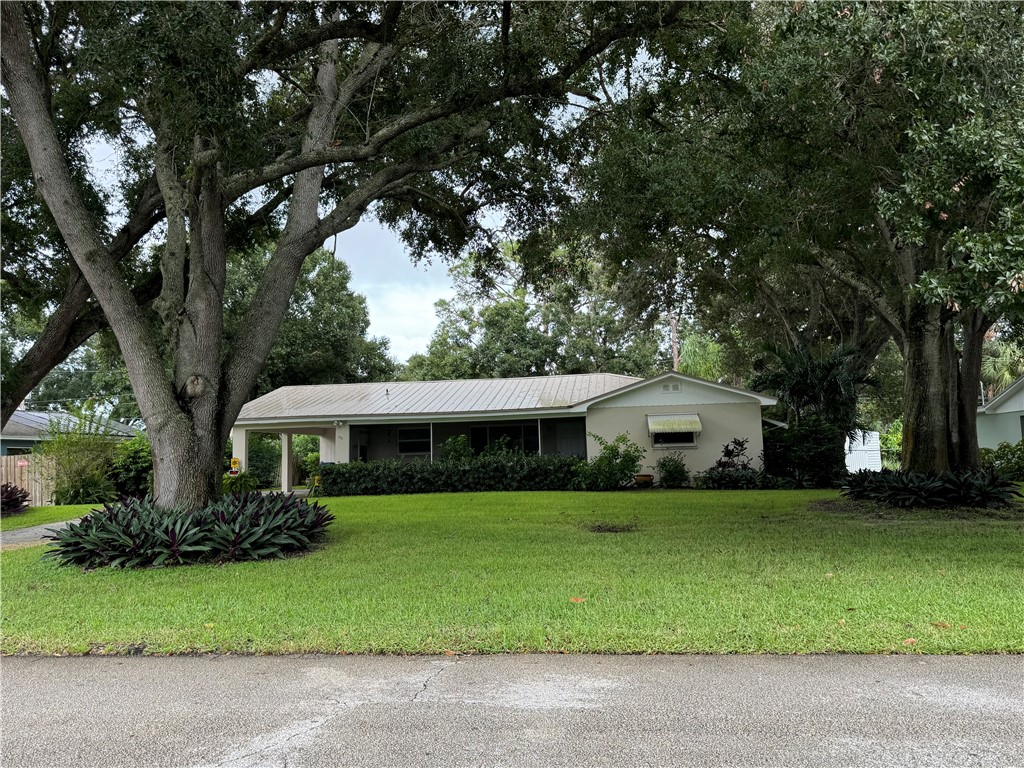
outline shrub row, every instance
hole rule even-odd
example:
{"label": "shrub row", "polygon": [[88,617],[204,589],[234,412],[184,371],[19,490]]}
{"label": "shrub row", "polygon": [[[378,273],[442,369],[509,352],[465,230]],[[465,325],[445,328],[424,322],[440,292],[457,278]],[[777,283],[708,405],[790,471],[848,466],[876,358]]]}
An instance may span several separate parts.
{"label": "shrub row", "polygon": [[256,491],[259,487],[259,482],[256,476],[246,471],[241,471],[236,475],[224,474],[222,480],[222,489],[225,494],[237,494],[250,493]]}
{"label": "shrub row", "polygon": [[640,472],[645,451],[625,434],[620,434],[613,440],[609,441],[594,433],[588,433],[601,447],[600,453],[589,461],[579,461],[575,468],[575,475],[569,487],[574,490],[597,491],[611,491],[632,485],[636,474]]}
{"label": "shrub row", "polygon": [[695,476],[695,487],[701,490],[769,490],[781,487],[780,481],[765,471],[748,468],[725,469],[713,467]]}
{"label": "shrub row", "polygon": [[305,550],[322,537],[333,516],[322,507],[288,495],[251,493],[224,497],[198,512],[157,508],[149,497],[105,505],[50,537],[54,542],[45,556],[57,559],[62,564],[86,568],[166,566],[183,564],[267,559]]}
{"label": "shrub row", "polygon": [[143,497],[153,492],[153,459],[151,443],[145,434],[139,434],[130,439],[119,443],[114,447],[110,476],[115,486],[118,497]]}
{"label": "shrub row", "polygon": [[568,490],[572,488],[581,461],[577,457],[558,455],[531,455],[510,451],[487,453],[467,458],[441,460],[436,462],[387,460],[341,464],[324,464],[320,466],[320,493],[325,496],[376,495],[476,491],[519,491]]}
{"label": "shrub row", "polygon": [[993,508],[1007,506],[1021,495],[1013,482],[989,471],[953,473],[895,472],[887,470],[876,472],[862,470],[849,476],[842,490],[843,495],[851,499],[872,501],[900,508],[917,508],[966,507]]}
{"label": "shrub row", "polygon": [[981,448],[981,460],[982,468],[996,473],[1005,478],[1020,482],[1024,481],[1024,439],[1014,444],[1004,442],[1000,443],[996,449]]}
{"label": "shrub row", "polygon": [[661,486],[665,488],[676,489],[689,487],[691,483],[691,475],[685,464],[685,456],[680,452],[671,452],[663,455],[656,461],[655,466]]}
{"label": "shrub row", "polygon": [[699,489],[706,490],[766,490],[780,487],[779,481],[768,473],[754,468],[751,459],[747,454],[748,439],[735,438],[722,447],[722,454],[709,469],[697,474],[694,485]]}

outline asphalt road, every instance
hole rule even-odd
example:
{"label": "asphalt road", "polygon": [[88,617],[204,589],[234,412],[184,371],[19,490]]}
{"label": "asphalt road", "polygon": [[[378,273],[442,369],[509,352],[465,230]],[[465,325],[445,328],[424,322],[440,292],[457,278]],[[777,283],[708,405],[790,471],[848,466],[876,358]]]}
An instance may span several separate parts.
{"label": "asphalt road", "polygon": [[1024,656],[929,657],[905,656],[612,656],[504,655],[465,657],[261,657],[5,658],[0,661],[2,696],[2,766],[104,766],[549,766],[1024,766]]}

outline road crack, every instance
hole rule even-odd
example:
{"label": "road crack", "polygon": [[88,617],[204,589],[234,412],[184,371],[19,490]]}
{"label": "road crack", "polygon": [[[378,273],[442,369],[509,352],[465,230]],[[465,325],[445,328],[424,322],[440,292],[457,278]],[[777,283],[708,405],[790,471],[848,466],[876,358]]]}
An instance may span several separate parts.
{"label": "road crack", "polygon": [[212,764],[212,768],[224,768],[228,766],[243,766],[266,765],[260,758],[274,753],[283,760],[282,768],[287,768],[289,764],[288,751],[289,745],[296,740],[307,736],[342,715],[349,706],[347,702],[335,699],[328,699],[325,703],[333,705],[334,711],[312,720],[308,720],[268,736],[264,735],[250,742],[248,749],[244,748],[233,753]]}
{"label": "road crack", "polygon": [[437,679],[442,673],[455,666],[462,658],[457,656],[453,662],[437,662],[438,668],[423,680],[420,690],[416,691],[411,700],[411,703],[417,703],[421,695],[426,692],[431,683]]}

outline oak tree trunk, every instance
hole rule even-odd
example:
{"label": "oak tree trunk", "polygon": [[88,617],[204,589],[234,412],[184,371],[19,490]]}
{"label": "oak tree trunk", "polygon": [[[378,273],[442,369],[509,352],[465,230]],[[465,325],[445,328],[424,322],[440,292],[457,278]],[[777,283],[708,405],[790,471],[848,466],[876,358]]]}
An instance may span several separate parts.
{"label": "oak tree trunk", "polygon": [[223,444],[213,433],[197,434],[185,419],[178,419],[165,428],[148,431],[153,448],[154,468],[154,496],[158,504],[180,507],[196,511],[221,494]]}
{"label": "oak tree trunk", "polygon": [[961,320],[963,336],[963,347],[958,374],[958,401],[959,452],[955,461],[955,468],[962,471],[979,469],[980,465],[980,455],[977,432],[977,419],[984,341],[987,333],[994,323],[982,310],[968,309],[961,312]]}
{"label": "oak tree trunk", "polygon": [[918,299],[909,299],[906,313],[904,348],[905,367],[902,466],[905,470],[942,472],[950,469],[949,411],[951,390],[949,378],[950,365],[948,336],[953,333],[945,309],[939,305]]}

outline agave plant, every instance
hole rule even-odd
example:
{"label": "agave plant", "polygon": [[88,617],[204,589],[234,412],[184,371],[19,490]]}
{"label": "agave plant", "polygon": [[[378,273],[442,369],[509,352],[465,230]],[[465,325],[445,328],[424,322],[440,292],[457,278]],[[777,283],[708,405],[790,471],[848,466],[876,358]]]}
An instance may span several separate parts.
{"label": "agave plant", "polygon": [[28,507],[29,492],[21,487],[9,483],[0,484],[0,516],[4,517],[24,513]]}
{"label": "agave plant", "polygon": [[287,494],[242,493],[226,496],[197,512],[156,507],[151,498],[139,499],[132,498],[116,504],[107,504],[52,536],[53,545],[46,555],[66,564],[89,568],[103,567],[157,567],[195,563],[283,558],[288,554],[305,550],[324,536],[327,526],[334,518],[325,508]]}

